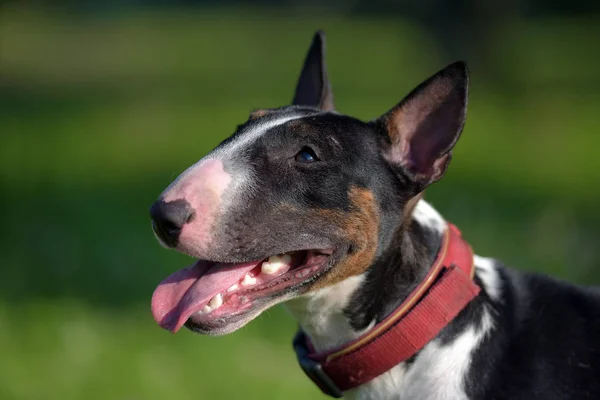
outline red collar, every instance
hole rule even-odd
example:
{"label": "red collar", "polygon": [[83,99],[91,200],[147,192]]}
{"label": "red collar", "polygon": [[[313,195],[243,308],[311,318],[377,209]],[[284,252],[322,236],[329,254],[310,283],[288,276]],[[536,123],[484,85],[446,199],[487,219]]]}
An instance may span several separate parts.
{"label": "red collar", "polygon": [[294,340],[294,347],[301,367],[308,376],[324,393],[334,397],[343,397],[343,392],[366,383],[414,355],[439,334],[479,292],[480,288],[472,280],[474,272],[472,249],[462,237],[457,227],[448,223],[437,258],[426,276],[399,307],[375,327],[355,340],[345,345],[323,353],[315,353],[306,335],[300,329]]}

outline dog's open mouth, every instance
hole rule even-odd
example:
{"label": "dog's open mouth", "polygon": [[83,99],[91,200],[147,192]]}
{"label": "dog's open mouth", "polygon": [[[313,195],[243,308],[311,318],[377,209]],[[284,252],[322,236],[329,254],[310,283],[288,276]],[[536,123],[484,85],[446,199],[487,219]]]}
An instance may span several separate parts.
{"label": "dog's open mouth", "polygon": [[155,290],[152,299],[152,311],[155,319],[160,326],[172,332],[177,332],[184,324],[201,326],[210,325],[215,321],[225,321],[230,317],[242,315],[251,312],[255,307],[255,301],[280,295],[311,280],[326,269],[332,250],[309,250],[292,252],[281,255],[273,256],[258,261],[236,264],[226,264],[200,260],[194,264],[169,276]]}

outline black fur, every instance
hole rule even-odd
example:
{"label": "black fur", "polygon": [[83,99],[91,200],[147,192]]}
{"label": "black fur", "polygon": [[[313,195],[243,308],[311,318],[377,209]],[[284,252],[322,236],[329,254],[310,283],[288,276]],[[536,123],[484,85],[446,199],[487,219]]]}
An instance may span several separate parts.
{"label": "black fur", "polygon": [[582,288],[541,275],[514,271],[498,266],[504,286],[502,302],[495,304],[495,329],[475,354],[470,372],[465,383],[469,394],[473,398],[498,399],[600,399],[600,350],[597,345],[600,332],[600,292],[596,289]]}

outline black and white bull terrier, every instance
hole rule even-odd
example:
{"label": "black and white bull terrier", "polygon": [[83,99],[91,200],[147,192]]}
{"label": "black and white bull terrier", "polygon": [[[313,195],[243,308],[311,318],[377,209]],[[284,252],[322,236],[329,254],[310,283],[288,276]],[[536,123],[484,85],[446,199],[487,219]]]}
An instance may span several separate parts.
{"label": "black and white bull terrier", "polygon": [[293,345],[302,369],[326,394],[361,399],[486,399],[600,399],[600,292],[558,281],[546,276],[515,271],[495,260],[474,255],[458,231],[421,198],[424,190],[443,176],[451,160],[451,152],[462,131],[466,116],[468,77],[465,63],[454,63],[426,80],[380,118],[365,122],[336,112],[324,62],[324,35],[318,31],[306,58],[291,106],[255,111],[232,135],[176,179],[151,207],[153,229],[161,244],[199,259],[195,264],[166,278],[154,292],[151,311],[160,326],[174,333],[184,326],[198,333],[218,335],[235,331],[275,304],[284,303],[301,327]]}

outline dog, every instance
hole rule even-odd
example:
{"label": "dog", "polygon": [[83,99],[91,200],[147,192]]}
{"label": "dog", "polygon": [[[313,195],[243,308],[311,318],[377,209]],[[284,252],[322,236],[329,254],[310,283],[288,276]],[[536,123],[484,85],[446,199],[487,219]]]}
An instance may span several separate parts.
{"label": "dog", "polygon": [[492,259],[475,255],[456,227],[445,220],[422,197],[423,191],[443,176],[451,160],[451,152],[463,130],[467,108],[468,72],[464,62],[454,63],[429,78],[379,118],[366,122],[336,112],[326,69],[324,34],[320,31],[315,34],[289,107],[255,110],[234,134],[178,177],[150,208],[153,231],[162,245],[197,258],[197,262],[163,280],[152,295],[152,314],[160,326],[174,333],[183,326],[200,334],[219,335],[235,331],[275,304],[284,303],[301,328],[293,343],[301,368],[327,395],[362,399],[545,399],[600,399],[600,291],[557,281],[542,275],[515,271]]}

